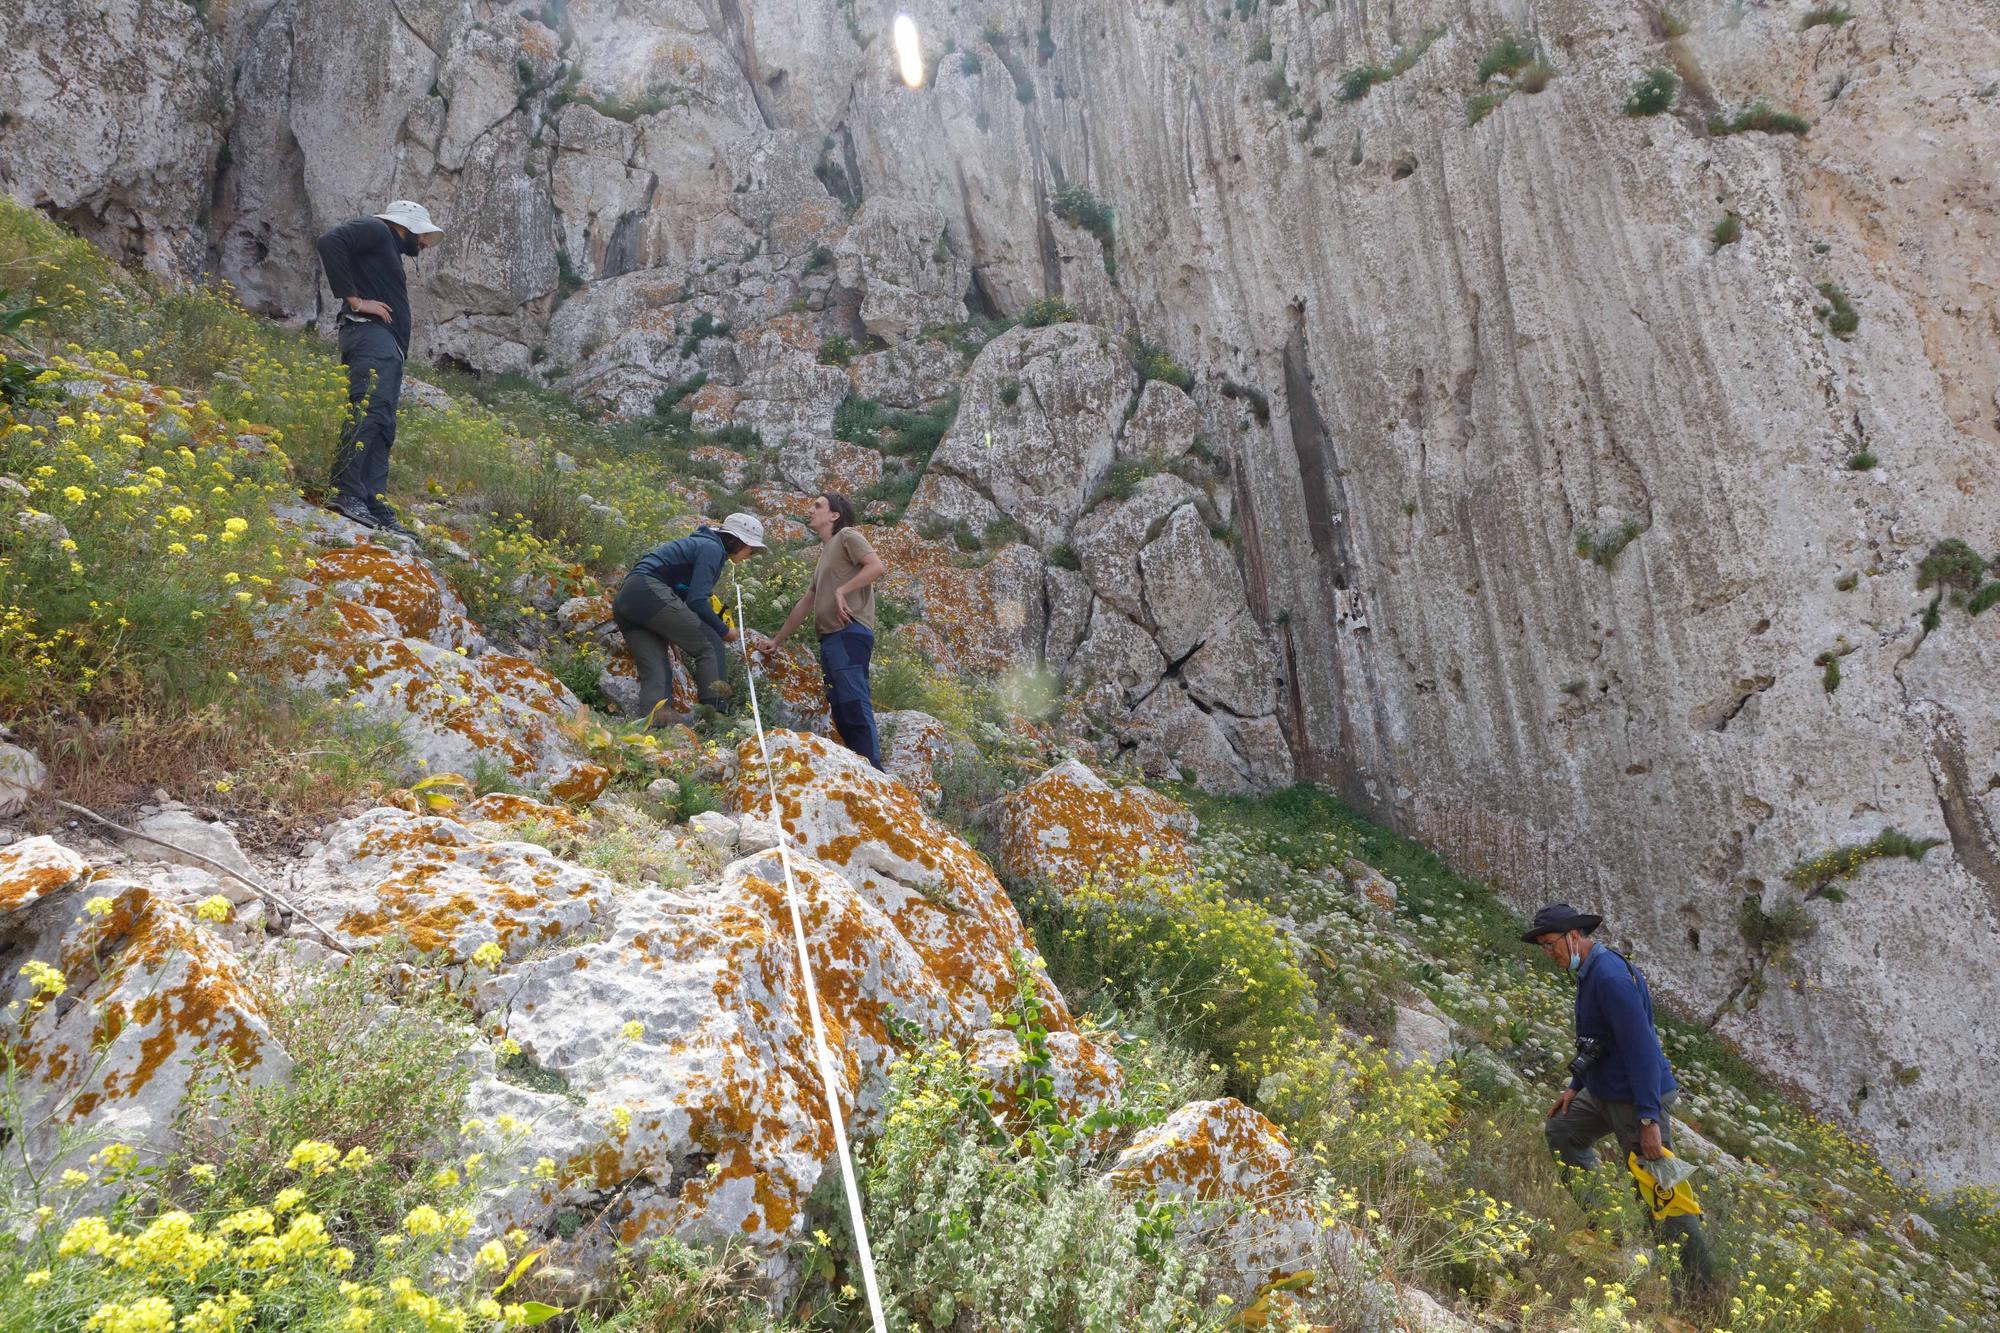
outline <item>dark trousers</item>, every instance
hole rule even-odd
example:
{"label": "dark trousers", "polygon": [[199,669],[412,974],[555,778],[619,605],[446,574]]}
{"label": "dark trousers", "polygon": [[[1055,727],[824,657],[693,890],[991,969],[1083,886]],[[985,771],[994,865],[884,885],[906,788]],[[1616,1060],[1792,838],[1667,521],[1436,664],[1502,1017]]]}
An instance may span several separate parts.
{"label": "dark trousers", "polygon": [[640,683],[638,707],[642,716],[649,716],[669,695],[671,672],[666,646],[678,647],[694,679],[700,702],[716,706],[721,701],[716,686],[722,665],[721,642],[680,596],[665,584],[647,575],[628,576],[613,601],[613,616],[632,654]]}
{"label": "dark trousers", "polygon": [[863,624],[851,623],[840,630],[820,637],[820,656],[831,716],[836,731],[844,746],[867,759],[878,771],[882,767],[868,675],[875,635]]}
{"label": "dark trousers", "polygon": [[[1595,1145],[1607,1135],[1616,1135],[1621,1155],[1620,1171],[1626,1155],[1640,1150],[1639,1112],[1631,1101],[1599,1100],[1586,1090],[1578,1091],[1563,1114],[1545,1120],[1545,1138],[1559,1160],[1574,1171],[1565,1172],[1567,1185],[1585,1208],[1600,1208],[1608,1202],[1596,1173],[1600,1165]],[[1698,1215],[1676,1215],[1657,1224],[1657,1231],[1678,1244],[1682,1264],[1674,1280],[1676,1294],[1713,1288],[1715,1280],[1711,1255]],[[1674,1096],[1664,1098],[1660,1128],[1663,1144],[1672,1147],[1671,1118]]]}
{"label": "dark trousers", "polygon": [[332,484],[338,498],[366,505],[386,495],[390,453],[395,439],[397,411],[405,361],[391,328],[378,321],[342,321],[339,330],[339,350],[348,372],[351,419],[343,432],[341,445],[332,470]]}

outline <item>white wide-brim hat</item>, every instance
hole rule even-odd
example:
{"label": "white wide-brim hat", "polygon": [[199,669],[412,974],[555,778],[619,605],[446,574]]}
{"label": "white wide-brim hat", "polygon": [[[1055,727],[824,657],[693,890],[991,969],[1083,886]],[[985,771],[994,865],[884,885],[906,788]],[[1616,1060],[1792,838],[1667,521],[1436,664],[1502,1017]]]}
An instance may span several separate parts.
{"label": "white wide-brim hat", "polygon": [[417,235],[440,233],[444,230],[435,224],[424,206],[413,201],[399,200],[393,202],[375,216],[383,220],[396,224]]}
{"label": "white wide-brim hat", "polygon": [[763,525],[757,517],[744,512],[736,512],[727,516],[721,526],[721,531],[737,538],[750,547],[761,550],[766,548]]}

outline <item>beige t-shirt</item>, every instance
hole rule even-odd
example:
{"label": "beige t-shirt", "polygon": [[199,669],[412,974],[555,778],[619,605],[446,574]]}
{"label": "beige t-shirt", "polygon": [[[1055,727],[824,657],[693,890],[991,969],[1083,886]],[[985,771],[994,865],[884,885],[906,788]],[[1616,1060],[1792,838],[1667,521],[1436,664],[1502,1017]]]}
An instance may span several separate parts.
{"label": "beige t-shirt", "polygon": [[[857,527],[847,527],[836,533],[823,545],[816,567],[813,585],[814,623],[818,634],[825,635],[844,629],[836,599],[837,590],[858,573],[873,550]],[[847,595],[847,606],[853,622],[863,624],[873,633],[877,627],[872,584]]]}

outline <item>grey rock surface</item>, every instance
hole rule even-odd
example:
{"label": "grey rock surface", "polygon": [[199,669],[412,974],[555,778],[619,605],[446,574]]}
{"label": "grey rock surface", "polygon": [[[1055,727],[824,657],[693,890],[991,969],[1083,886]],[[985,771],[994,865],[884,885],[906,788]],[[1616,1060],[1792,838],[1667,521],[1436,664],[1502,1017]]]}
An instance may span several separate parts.
{"label": "grey rock surface", "polygon": [[[1238,774],[1310,775],[1531,905],[1555,896],[1608,912],[1613,938],[1641,939],[1660,990],[1946,1183],[2000,1180],[2000,1133],[1973,1072],[2000,1061],[2000,1028],[1963,1021],[2000,1003],[1999,639],[1951,604],[1927,632],[1914,566],[1943,537],[2000,550],[2000,347],[1988,327],[2000,275],[2000,30],[1989,0],[1900,0],[1893,14],[1802,32],[1790,7],[1694,6],[1679,45],[1704,78],[1668,116],[1617,115],[1637,71],[1667,54],[1648,14],[1609,0],[1421,0],[1399,7],[1263,5],[1241,22],[1201,6],[1071,4],[1048,10],[1051,54],[1030,67],[940,65],[920,94],[892,82],[885,41],[856,42],[833,6],[776,0],[737,30],[698,6],[572,7],[564,30],[422,0],[388,23],[344,0],[259,0],[202,23],[185,5],[111,0],[0,11],[0,101],[24,119],[0,131],[0,185],[129,257],[188,272],[209,258],[257,310],[303,320],[321,313],[309,247],[316,230],[397,196],[425,198],[452,231],[415,276],[419,356],[448,352],[490,372],[528,368],[629,414],[699,371],[735,391],[746,379],[735,337],[692,338],[696,311],[747,331],[785,315],[901,337],[919,320],[1022,311],[1051,295],[1098,322],[1009,331],[980,352],[911,513],[975,526],[1010,516],[1044,553],[1065,542],[1117,457],[1174,451],[1190,423],[1163,390],[1136,391],[1122,336],[1137,332],[1194,372],[1198,435],[1228,467],[1215,518],[1240,532],[1245,607],[1272,647],[1277,712],[1236,720],[1217,681],[1170,681],[1140,583],[1097,592],[1071,688],[1113,692],[1163,760],[1177,738]],[[1921,861],[1871,862],[1772,976],[1734,926],[1741,901],[1795,898],[1788,869],[1888,827],[1944,841]],[[1557,77],[1465,124],[1479,59],[1502,27],[1524,22],[1551,54]],[[935,41],[976,42],[978,22],[1032,34],[1044,7],[1005,0],[971,16],[925,0],[908,8]],[[1357,103],[1338,98],[1339,73],[1437,24],[1448,29],[1411,68]],[[1816,121],[1809,135],[1707,134],[1705,116],[1763,99]],[[1081,186],[1112,210],[1110,250],[1051,211],[1061,185]],[[1923,944],[1881,933],[1863,903],[1956,925]],[[1821,284],[1839,288],[1862,317],[1846,338],[1827,327]],[[1842,635],[1856,647],[1831,694],[1813,661]],[[1884,1077],[1891,1059],[1938,1049],[1913,1082]],[[1725,210],[1742,223],[1735,244],[1710,242]],[[557,62],[582,73],[560,102]]]}

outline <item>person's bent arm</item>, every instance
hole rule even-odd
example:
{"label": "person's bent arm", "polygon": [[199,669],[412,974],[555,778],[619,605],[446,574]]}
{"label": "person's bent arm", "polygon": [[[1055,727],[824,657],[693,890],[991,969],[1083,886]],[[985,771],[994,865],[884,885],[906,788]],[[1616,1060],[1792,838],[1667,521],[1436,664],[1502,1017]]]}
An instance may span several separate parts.
{"label": "person's bent arm", "polygon": [[376,235],[365,219],[357,219],[337,226],[317,239],[316,247],[332,293],[348,309],[374,316],[385,322],[391,321],[392,315],[385,303],[361,298],[356,291],[353,261],[355,255],[370,248]]}
{"label": "person's bent arm", "polygon": [[848,580],[839,586],[837,592],[842,595],[858,591],[869,586],[886,572],[886,566],[879,556],[871,549],[863,561],[860,569]]}
{"label": "person's bent arm", "polygon": [[886,566],[877,554],[871,548],[863,559],[860,569],[848,580],[836,589],[835,603],[843,625],[850,623],[852,618],[847,603],[847,596],[868,586],[886,572]]}

